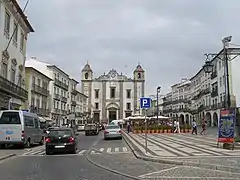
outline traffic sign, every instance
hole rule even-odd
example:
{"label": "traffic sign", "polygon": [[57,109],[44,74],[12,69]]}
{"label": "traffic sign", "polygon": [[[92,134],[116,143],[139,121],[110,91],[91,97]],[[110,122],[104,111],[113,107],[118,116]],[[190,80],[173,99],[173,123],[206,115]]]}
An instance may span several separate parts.
{"label": "traffic sign", "polygon": [[140,108],[151,108],[151,98],[142,97],[141,99],[140,97]]}

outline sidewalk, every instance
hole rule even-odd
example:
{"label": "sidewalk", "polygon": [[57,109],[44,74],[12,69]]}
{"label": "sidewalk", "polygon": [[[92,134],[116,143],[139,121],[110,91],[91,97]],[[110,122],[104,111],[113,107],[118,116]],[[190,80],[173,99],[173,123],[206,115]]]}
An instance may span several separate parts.
{"label": "sidewalk", "polygon": [[141,159],[160,162],[163,163],[174,163],[182,165],[184,164],[187,165],[191,164],[195,166],[202,166],[211,168],[216,169],[227,169],[232,171],[236,171],[240,173],[240,168],[238,168],[240,165],[240,150],[228,150],[217,147],[216,135],[212,129],[212,133],[205,136],[188,134],[184,133],[180,134],[148,134],[147,149],[147,155],[145,152],[145,138],[144,134],[124,133],[124,137],[126,141],[130,146],[135,155]]}

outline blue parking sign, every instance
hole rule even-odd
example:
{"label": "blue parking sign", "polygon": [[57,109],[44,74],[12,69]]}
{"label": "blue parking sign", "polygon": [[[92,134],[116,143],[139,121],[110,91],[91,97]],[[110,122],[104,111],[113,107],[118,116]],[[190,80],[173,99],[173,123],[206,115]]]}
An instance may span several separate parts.
{"label": "blue parking sign", "polygon": [[146,108],[151,108],[151,98],[142,97],[141,99],[140,97],[140,108],[143,108],[141,109]]}

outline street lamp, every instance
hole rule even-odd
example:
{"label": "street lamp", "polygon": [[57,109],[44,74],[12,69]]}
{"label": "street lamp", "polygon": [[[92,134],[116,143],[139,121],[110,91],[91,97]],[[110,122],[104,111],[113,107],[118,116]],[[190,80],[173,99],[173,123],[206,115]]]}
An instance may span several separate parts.
{"label": "street lamp", "polygon": [[159,118],[158,120],[159,112],[159,108],[158,104],[159,94],[161,90],[161,87],[159,85],[157,88],[157,121],[159,125]]}
{"label": "street lamp", "polygon": [[[225,103],[225,108],[230,107],[231,107],[230,90],[229,80],[229,76],[228,57],[227,47],[229,42],[231,42],[232,36],[228,36],[228,37],[223,38],[222,43],[223,41],[224,58],[223,60],[225,65],[225,99],[226,105]],[[210,63],[212,62],[208,60],[208,56],[214,54],[204,54],[207,56],[207,60],[206,61],[204,66],[203,64],[203,68],[206,74],[207,73],[212,73],[213,71],[213,69],[214,65]]]}

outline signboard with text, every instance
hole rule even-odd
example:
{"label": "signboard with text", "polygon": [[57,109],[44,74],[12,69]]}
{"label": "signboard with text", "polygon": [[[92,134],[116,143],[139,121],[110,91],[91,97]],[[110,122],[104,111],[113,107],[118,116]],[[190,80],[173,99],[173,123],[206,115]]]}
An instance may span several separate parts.
{"label": "signboard with text", "polygon": [[231,108],[229,109],[224,109],[220,110],[220,115],[218,123],[218,142],[223,143],[232,143],[234,142],[234,138],[235,134],[234,132],[235,128],[236,114],[235,108]]}

